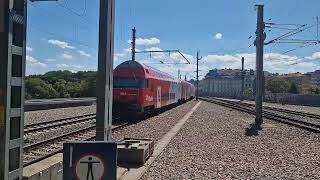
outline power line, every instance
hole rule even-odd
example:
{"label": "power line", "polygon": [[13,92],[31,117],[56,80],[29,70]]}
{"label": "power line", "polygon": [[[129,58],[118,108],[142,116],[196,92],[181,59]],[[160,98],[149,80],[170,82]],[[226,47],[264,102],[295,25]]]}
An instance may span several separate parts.
{"label": "power line", "polygon": [[58,1],[56,1],[56,4],[61,7],[69,11],[70,13],[75,15],[81,18],[82,19],[83,19],[88,22],[89,22],[89,20],[85,18],[86,11],[87,7],[87,0],[84,0],[85,4],[84,2],[84,9],[82,13],[79,13],[70,8],[70,7],[66,5],[66,6],[61,3]]}
{"label": "power line", "polygon": [[301,24],[294,24],[286,23],[288,24],[274,23],[264,23],[268,25],[272,25],[285,26],[304,26],[304,23],[303,25]]}
{"label": "power line", "polygon": [[[56,0],[56,4],[62,8],[66,9],[68,12],[78,17],[83,21],[89,24],[94,27],[96,27],[96,29],[98,28],[98,24],[90,21],[87,19],[82,16],[84,15],[80,15],[78,14],[73,12],[73,10],[67,7],[66,7],[57,1]],[[48,10],[45,9],[38,6],[36,6],[32,3],[28,3],[28,5],[30,5],[38,9],[40,9],[46,13],[48,13]],[[59,16],[60,19],[59,20],[62,18],[63,19],[60,14],[58,15],[54,13],[50,12],[50,14],[54,14],[55,16]]]}
{"label": "power line", "polygon": [[313,45],[317,45],[313,43],[309,43],[309,44],[302,45],[297,47],[290,50],[288,50],[284,52],[283,53],[283,54],[287,54],[288,53],[296,50],[299,49]]}
{"label": "power line", "polygon": [[[62,21],[66,21],[66,20],[61,14],[57,13],[53,13],[52,11],[48,11],[47,9],[37,6],[32,3],[28,3],[28,5],[30,5],[32,7],[41,11],[48,16],[54,16],[60,20],[58,21],[64,20]],[[85,28],[93,32],[98,32],[98,24],[93,23],[87,20],[88,19],[78,18],[83,21],[83,24],[88,24],[88,23],[92,25],[90,26],[82,26]],[[70,24],[70,21],[66,22]],[[74,23],[74,21],[71,22]],[[95,27],[97,28],[94,28]]]}
{"label": "power line", "polygon": [[56,33],[55,33],[45,30],[43,30],[37,27],[31,25],[30,28],[31,28],[39,32],[43,32],[42,33],[56,37],[57,37],[57,36],[70,42],[81,46],[87,47],[87,48],[92,50],[93,51],[97,51],[97,49],[90,47],[90,45],[76,41],[70,39],[66,37],[62,37],[64,36]]}

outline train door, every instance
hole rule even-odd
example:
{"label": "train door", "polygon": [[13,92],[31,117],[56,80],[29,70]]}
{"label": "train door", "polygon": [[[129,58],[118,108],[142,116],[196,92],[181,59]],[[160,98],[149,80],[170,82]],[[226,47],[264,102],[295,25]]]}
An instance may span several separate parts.
{"label": "train door", "polygon": [[157,89],[157,106],[156,104],[157,108],[159,108],[161,107],[161,86],[158,86]]}

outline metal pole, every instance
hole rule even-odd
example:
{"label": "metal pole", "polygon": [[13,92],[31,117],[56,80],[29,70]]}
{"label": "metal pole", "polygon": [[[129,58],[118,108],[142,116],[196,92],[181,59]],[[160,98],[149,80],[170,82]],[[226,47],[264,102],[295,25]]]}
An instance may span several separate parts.
{"label": "metal pole", "polygon": [[25,76],[26,48],[27,0],[0,0],[0,178],[5,180],[22,179],[23,163],[24,110],[25,88],[24,82]]}
{"label": "metal pole", "polygon": [[135,52],[136,38],[136,31],[135,26],[132,30],[132,60],[135,61],[135,56],[136,50]]}
{"label": "metal pole", "polygon": [[196,76],[197,79],[196,84],[197,82],[196,87],[197,85],[196,90],[196,100],[198,100],[198,97],[199,93],[198,95],[199,91],[199,74],[198,76],[199,72],[199,69],[198,64],[200,63],[198,63],[200,59],[201,61],[202,57],[199,57],[199,51],[197,51],[197,69],[196,74],[197,72],[197,78]]}
{"label": "metal pole", "polygon": [[256,47],[256,84],[255,105],[256,115],[255,124],[260,126],[263,122],[262,113],[263,93],[263,52],[265,36],[264,29],[265,27],[263,17],[263,5],[256,5],[257,9],[257,24],[256,39],[255,43]]}
{"label": "metal pole", "polygon": [[199,84],[199,78],[198,74],[199,68],[198,69],[199,55],[199,51],[197,51],[197,65],[196,78],[197,78],[196,81],[196,87],[197,85],[196,90],[196,100],[198,100],[198,96]]}
{"label": "metal pole", "polygon": [[244,93],[243,95],[244,91],[244,79],[245,75],[244,66],[244,57],[242,57],[241,61],[242,65],[241,78],[241,96],[240,94],[241,98],[241,102],[244,98]]}
{"label": "metal pole", "polygon": [[97,107],[96,130],[96,141],[112,141],[112,104],[113,82],[113,65],[114,43],[114,30],[115,0],[100,0],[100,5],[99,28],[99,40],[98,63],[97,91]]}

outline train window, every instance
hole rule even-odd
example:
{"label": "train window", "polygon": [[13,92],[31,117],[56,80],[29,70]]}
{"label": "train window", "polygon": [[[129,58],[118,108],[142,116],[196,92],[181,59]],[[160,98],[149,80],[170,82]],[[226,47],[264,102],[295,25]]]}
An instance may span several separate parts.
{"label": "train window", "polygon": [[114,76],[113,83],[114,88],[145,88],[146,86],[146,79],[142,78],[135,78],[119,77],[115,77]]}

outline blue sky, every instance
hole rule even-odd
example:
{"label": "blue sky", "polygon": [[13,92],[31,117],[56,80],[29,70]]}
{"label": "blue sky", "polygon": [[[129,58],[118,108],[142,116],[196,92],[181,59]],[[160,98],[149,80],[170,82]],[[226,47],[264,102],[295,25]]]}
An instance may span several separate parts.
{"label": "blue sky", "polygon": [[[265,21],[276,23],[306,24],[311,25],[316,24],[316,16],[319,16],[320,1],[315,0],[288,0],[173,0],[116,0],[115,52],[115,66],[131,57],[129,51],[130,46],[128,42],[131,38],[131,29],[136,26],[137,32],[137,50],[155,49],[179,49],[193,63],[189,65],[171,65],[169,63],[184,62],[177,53],[169,53],[147,54],[137,54],[137,60],[176,76],[179,68],[182,75],[187,74],[188,79],[195,77],[195,52],[199,49],[203,58],[200,64],[201,75],[205,74],[209,69],[220,68],[240,68],[240,57],[245,57],[247,68],[255,68],[255,46],[247,47],[253,43],[256,25],[256,12],[254,8],[254,4],[265,4]],[[40,74],[52,70],[65,69],[73,71],[97,69],[98,21],[98,14],[99,0],[60,0],[57,2],[29,2],[28,8],[27,67],[27,74]],[[318,44],[298,49],[289,53],[282,54],[287,51],[303,44],[271,44],[265,47],[265,70],[281,73],[313,71],[320,68],[320,48]],[[299,39],[316,39],[317,30],[315,26],[290,38]],[[267,32],[267,41],[289,31],[287,30],[274,28]],[[295,26],[276,26],[283,28],[295,28]],[[169,64],[159,65],[160,60]]]}

